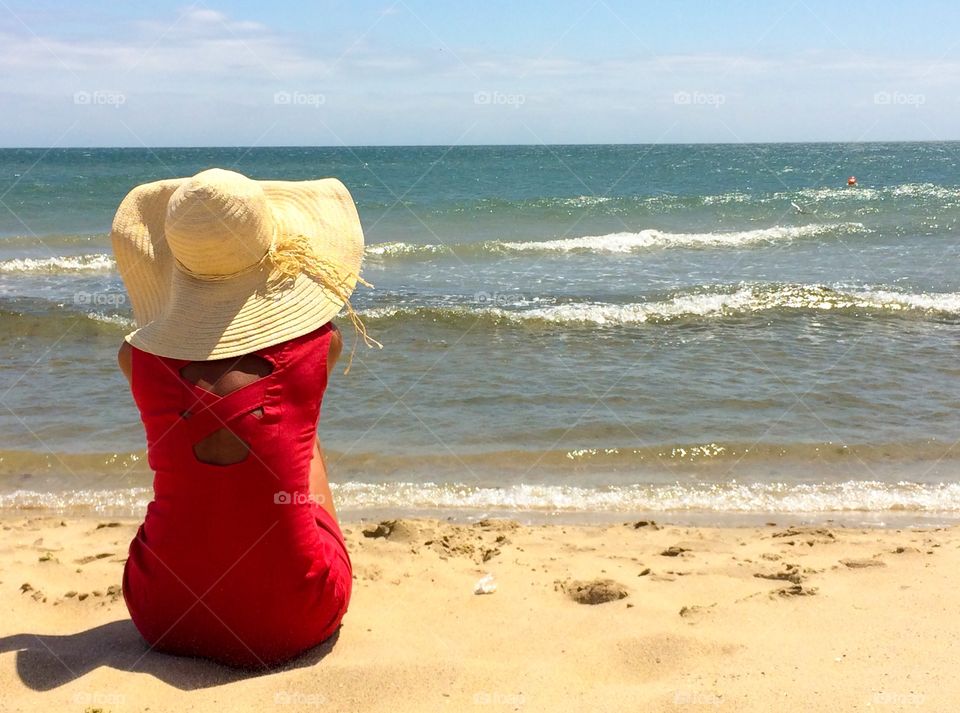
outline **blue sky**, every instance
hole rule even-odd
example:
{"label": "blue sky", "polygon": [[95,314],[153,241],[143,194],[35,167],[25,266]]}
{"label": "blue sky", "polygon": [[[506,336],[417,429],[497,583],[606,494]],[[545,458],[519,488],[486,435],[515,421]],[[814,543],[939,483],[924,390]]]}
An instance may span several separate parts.
{"label": "blue sky", "polygon": [[0,146],[366,145],[371,144],[598,143],[789,141],[960,140],[960,4],[947,2],[759,2],[620,2],[430,2],[423,0],[310,2],[238,0],[189,4],[0,0]]}

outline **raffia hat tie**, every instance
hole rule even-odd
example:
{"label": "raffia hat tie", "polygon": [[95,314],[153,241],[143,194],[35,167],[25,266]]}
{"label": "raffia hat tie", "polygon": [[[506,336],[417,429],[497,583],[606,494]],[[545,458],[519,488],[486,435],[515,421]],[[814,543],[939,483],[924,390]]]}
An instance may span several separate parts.
{"label": "raffia hat tie", "polygon": [[232,171],[209,169],[189,178],[159,181],[135,187],[123,200],[114,219],[111,236],[118,267],[129,294],[137,329],[125,338],[132,345],[157,355],[193,361],[235,357],[306,334],[329,322],[344,306],[363,340],[373,344],[348,301],[358,281],[363,254],[363,235],[355,205],[347,189],[336,179],[305,181],[255,181]]}

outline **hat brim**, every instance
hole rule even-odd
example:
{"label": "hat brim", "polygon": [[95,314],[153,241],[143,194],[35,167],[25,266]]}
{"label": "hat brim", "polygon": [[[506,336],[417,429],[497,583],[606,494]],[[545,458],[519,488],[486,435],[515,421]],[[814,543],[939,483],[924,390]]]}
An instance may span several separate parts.
{"label": "hat brim", "polygon": [[[183,178],[138,186],[122,203],[114,223],[112,235],[119,270],[130,295],[138,329],[125,337],[129,343],[152,354],[186,360],[199,361],[236,357],[306,334],[336,317],[344,302],[317,280],[303,273],[276,290],[268,287],[269,265],[226,279],[211,281],[194,277],[177,268],[162,232],[167,202]],[[261,181],[278,234],[300,234],[309,237],[314,250],[343,275],[347,296],[354,290],[363,258],[363,234],[355,205],[347,189],[336,178],[301,182]]]}
{"label": "hat brim", "polygon": [[135,347],[157,355],[192,361],[203,361],[236,357],[309,333],[331,320],[344,305],[312,278],[302,274],[279,290],[268,290],[268,270],[258,270],[230,279],[216,282],[195,278],[175,269],[172,276],[170,299],[161,317],[128,335],[126,340]]}

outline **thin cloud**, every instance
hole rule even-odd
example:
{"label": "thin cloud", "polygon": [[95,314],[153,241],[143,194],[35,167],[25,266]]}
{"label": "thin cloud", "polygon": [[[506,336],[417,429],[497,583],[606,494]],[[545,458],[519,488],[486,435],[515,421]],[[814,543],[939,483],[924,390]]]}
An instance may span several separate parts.
{"label": "thin cloud", "polygon": [[[647,134],[660,137],[668,127],[727,138],[731,126],[744,136],[807,124],[811,127],[863,126],[875,113],[883,130],[905,116],[928,135],[951,122],[960,89],[960,64],[948,58],[895,58],[845,52],[743,53],[638,51],[616,57],[580,57],[558,52],[543,56],[534,53],[481,51],[453,45],[439,52],[432,35],[400,47],[361,30],[339,36],[337,42],[308,43],[294,32],[283,32],[215,10],[194,7],[157,19],[110,27],[109,37],[65,37],[0,29],[0,90],[9,127],[0,142],[25,141],[24,135],[57,135],[76,122],[75,140],[87,143],[116,141],[117,127],[145,142],[169,143],[174,131],[182,131],[184,144],[220,135],[225,143],[251,141],[275,123],[287,141],[315,142],[319,131],[350,143],[403,142],[431,143],[431,135],[457,137],[476,123],[473,135],[492,141],[527,140],[529,126],[536,126],[545,139],[570,141],[587,128],[609,140],[637,140]],[[99,91],[122,93],[123,101],[113,114],[74,102],[75,93]],[[290,93],[290,104],[278,104],[275,93]],[[222,119],[231,107],[243,110],[233,113],[226,129]]]}

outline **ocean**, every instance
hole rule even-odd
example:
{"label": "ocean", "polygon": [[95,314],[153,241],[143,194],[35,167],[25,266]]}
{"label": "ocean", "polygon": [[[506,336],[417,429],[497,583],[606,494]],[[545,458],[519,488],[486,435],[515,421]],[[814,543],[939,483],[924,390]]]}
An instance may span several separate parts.
{"label": "ocean", "polygon": [[320,429],[339,511],[351,517],[389,513],[460,517],[506,513],[520,518],[625,519],[640,513],[701,522],[779,518],[828,519],[876,524],[953,522],[960,514],[960,276],[957,239],[960,217],[960,144],[954,143],[854,144],[0,150],[0,509],[140,515],[151,494],[142,427],[116,360],[117,346],[132,326],[127,300],[111,255],[108,230],[118,202],[136,184],[219,166],[264,179],[339,177],[356,199],[367,239],[364,276],[375,288],[358,290],[353,302],[383,350],[359,347],[351,373],[334,375],[325,399]]}

